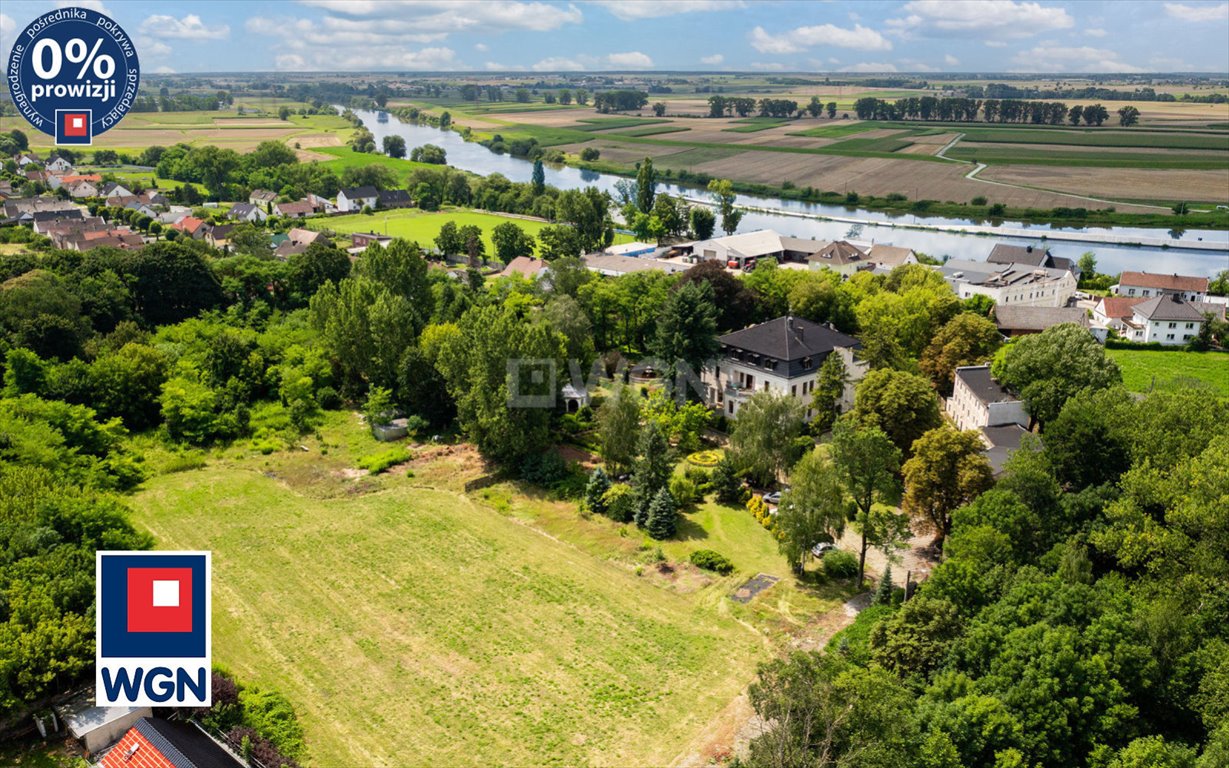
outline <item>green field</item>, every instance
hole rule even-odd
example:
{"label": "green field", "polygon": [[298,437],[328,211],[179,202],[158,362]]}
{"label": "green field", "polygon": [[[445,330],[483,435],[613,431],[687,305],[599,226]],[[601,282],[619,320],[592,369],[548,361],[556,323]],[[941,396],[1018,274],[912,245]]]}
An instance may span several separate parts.
{"label": "green field", "polygon": [[1137,153],[1107,152],[1098,152],[1094,149],[1071,148],[1070,152],[1057,148],[1031,148],[997,147],[975,144],[959,143],[945,153],[950,158],[1001,165],[1019,164],[1123,168],[1162,168],[1196,170],[1229,168],[1229,153],[1189,153],[1149,152],[1143,149]]}
{"label": "green field", "polygon": [[650,136],[662,134],[683,132],[691,130],[690,127],[678,125],[654,125],[622,131],[611,135],[622,136],[631,136],[635,137]]}
{"label": "green field", "polygon": [[1184,381],[1194,380],[1212,388],[1223,395],[1229,396],[1229,353],[1116,349],[1107,349],[1107,353],[1121,368],[1125,386],[1133,392],[1149,392],[1155,387],[1161,388],[1174,385],[1181,386]]}
{"label": "green field", "polygon": [[722,130],[726,132],[743,133],[752,133],[786,125],[789,121],[776,118],[748,118],[734,121],[735,125]]}
{"label": "green field", "polygon": [[872,123],[864,122],[842,122],[840,123],[831,123],[818,127],[813,128],[790,134],[793,135],[824,138],[837,138],[856,134],[876,129],[878,126]]}
{"label": "green field", "polygon": [[330,169],[340,176],[346,168],[374,165],[382,165],[392,170],[401,183],[405,182],[414,171],[420,169],[439,169],[443,166],[414,162],[403,159],[396,159],[380,153],[360,153],[347,146],[332,146],[330,147],[313,147],[308,151],[333,156],[333,160],[321,161],[321,165]]}
{"label": "green field", "polygon": [[576,130],[591,132],[596,132],[614,129],[668,123],[668,120],[657,118],[617,117],[609,118],[601,117],[583,118],[577,121],[586,124],[582,126],[577,126]]}
{"label": "green field", "polygon": [[[305,727],[311,765],[666,765],[752,680],[755,664],[770,657],[783,624],[803,630],[817,613],[834,609],[849,593],[841,588],[799,588],[776,552],[775,540],[743,510],[708,506],[689,515],[677,540],[663,546],[670,560],[697,547],[726,548],[740,572],[720,579],[678,564],[659,572],[634,529],[628,536],[606,518],[581,519],[573,502],[551,502],[507,482],[490,484],[476,455],[463,449],[415,463],[413,479],[397,468],[377,478],[348,479],[343,473],[361,454],[379,449],[350,413],[332,413],[323,429],[329,452],[313,437],[300,449],[263,456],[239,446],[213,456],[206,467],[151,479],[132,499],[136,519],[163,549],[210,549],[214,559],[214,660],[246,681],[277,688],[292,700]],[[727,598],[740,581],[764,568],[785,580],[746,607]]]}
{"label": "green field", "polygon": [[[338,233],[375,232],[418,242],[424,248],[433,247],[434,240],[443,225],[450,221],[455,222],[458,227],[473,225],[479,226],[484,232],[483,238],[488,258],[494,256],[494,246],[490,238],[490,232],[495,226],[510,221],[535,237],[549,222],[505,216],[466,209],[447,209],[435,212],[429,212],[416,209],[397,209],[386,213],[377,211],[371,215],[357,214],[309,219],[306,225],[314,229],[330,229]],[[626,235],[616,234],[615,243],[630,242],[632,238]]]}
{"label": "green field", "polygon": [[1151,131],[1120,131],[1068,130],[1057,127],[1050,129],[1037,129],[985,128],[975,127],[961,130],[961,142],[978,142],[1068,145],[1086,147],[1130,147],[1176,149],[1204,149],[1229,151],[1229,136]]}

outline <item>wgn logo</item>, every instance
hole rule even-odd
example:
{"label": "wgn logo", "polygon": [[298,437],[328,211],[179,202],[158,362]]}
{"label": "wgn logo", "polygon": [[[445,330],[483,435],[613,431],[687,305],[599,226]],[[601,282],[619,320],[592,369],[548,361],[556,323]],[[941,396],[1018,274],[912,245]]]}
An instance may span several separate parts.
{"label": "wgn logo", "polygon": [[99,552],[96,559],[97,599],[96,703],[100,706],[120,706],[211,707],[211,615],[210,592],[211,563],[210,552]]}

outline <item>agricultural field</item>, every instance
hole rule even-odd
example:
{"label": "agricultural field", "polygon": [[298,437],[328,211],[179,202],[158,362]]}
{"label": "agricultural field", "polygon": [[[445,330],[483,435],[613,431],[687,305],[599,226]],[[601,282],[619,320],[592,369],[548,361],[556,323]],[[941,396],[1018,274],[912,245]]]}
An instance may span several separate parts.
{"label": "agricultural field", "polygon": [[[374,232],[417,242],[423,247],[433,247],[433,241],[445,223],[454,222],[458,227],[475,225],[483,229],[483,239],[488,257],[494,257],[494,246],[490,237],[491,230],[497,225],[507,222],[513,222],[527,233],[536,236],[549,222],[537,219],[522,218],[462,209],[446,209],[434,212],[423,211],[416,209],[399,209],[387,212],[376,211],[371,215],[357,214],[307,220],[307,227],[320,230],[326,229],[343,234],[358,232]],[[630,242],[632,238],[627,235],[616,234],[615,243]]]}
{"label": "agricultural field", "polygon": [[1125,386],[1131,391],[1143,393],[1151,391],[1155,388],[1177,387],[1188,385],[1192,379],[1201,386],[1207,386],[1223,395],[1229,396],[1229,353],[1118,349],[1106,349],[1107,353],[1121,368]]}
{"label": "agricultural field", "polygon": [[[246,680],[274,687],[296,703],[314,765],[373,765],[434,764],[576,765],[664,765],[674,760],[751,681],[756,663],[812,616],[836,609],[850,591],[834,586],[801,587],[784,571],[772,536],[744,510],[706,506],[688,515],[680,540],[664,544],[669,569],[659,569],[637,532],[627,535],[605,518],[583,519],[572,502],[554,502],[489,477],[478,455],[463,446],[430,446],[410,463],[378,477],[355,477],[357,457],[386,447],[367,436],[354,414],[333,413],[322,430],[323,442],[307,437],[305,448],[264,456],[238,446],[211,457],[205,467],[154,478],[132,500],[137,524],[152,532],[159,548],[208,549],[214,552],[214,661]],[[720,578],[677,561],[693,548],[732,545],[737,572]],[[738,584],[765,566],[784,579],[767,595],[745,607],[727,599]]]}

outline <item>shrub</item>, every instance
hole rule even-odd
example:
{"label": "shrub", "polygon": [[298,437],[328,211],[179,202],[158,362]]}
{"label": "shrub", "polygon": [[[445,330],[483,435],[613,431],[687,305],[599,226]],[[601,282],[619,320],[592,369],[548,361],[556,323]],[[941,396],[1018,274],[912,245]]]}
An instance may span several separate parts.
{"label": "shrub", "polygon": [[252,687],[239,691],[239,701],[243,708],[242,723],[254,729],[262,736],[270,741],[282,754],[295,759],[301,758],[305,752],[302,727],[298,721],[292,705],[283,695],[277,692]]}
{"label": "shrub", "polygon": [[675,475],[669,480],[669,491],[679,505],[687,505],[700,501],[701,497],[696,483],[687,477]]}
{"label": "shrub", "polygon": [[687,458],[687,462],[695,466],[709,468],[716,467],[725,454],[719,450],[704,450],[692,453]]}
{"label": "shrub", "polygon": [[636,495],[632,488],[624,483],[613,484],[603,497],[606,515],[617,522],[624,523],[630,522],[633,518],[636,504]]}
{"label": "shrub", "polygon": [[723,575],[727,575],[734,571],[734,565],[724,556],[712,550],[703,549],[692,552],[690,556],[690,562],[697,567]]}
{"label": "shrub", "polygon": [[595,148],[589,147],[583,149],[580,154],[581,161],[596,161],[600,156],[600,151]]}
{"label": "shrub", "polygon": [[586,486],[584,498],[584,505],[587,510],[599,514],[605,514],[607,510],[605,496],[611,487],[610,481],[603,469],[598,466],[590,476]]}
{"label": "shrub", "polygon": [[858,561],[852,554],[841,550],[833,550],[825,554],[823,560],[824,572],[829,576],[835,578],[849,578],[858,574]]}
{"label": "shrub", "polygon": [[1006,205],[1001,203],[993,204],[988,211],[991,216],[1003,216],[1006,212]]}
{"label": "shrub", "polygon": [[987,204],[987,198],[983,196],[978,196],[971,199],[971,204],[977,206],[983,206]]}
{"label": "shrub", "polygon": [[366,470],[373,474],[380,474],[393,466],[410,460],[413,456],[409,450],[400,446],[396,446],[377,453],[364,456],[358,460],[358,467]]}
{"label": "shrub", "polygon": [[732,461],[727,457],[723,457],[712,474],[711,486],[716,495],[719,502],[729,504],[738,504],[743,502],[746,492],[742,484],[742,479]]}

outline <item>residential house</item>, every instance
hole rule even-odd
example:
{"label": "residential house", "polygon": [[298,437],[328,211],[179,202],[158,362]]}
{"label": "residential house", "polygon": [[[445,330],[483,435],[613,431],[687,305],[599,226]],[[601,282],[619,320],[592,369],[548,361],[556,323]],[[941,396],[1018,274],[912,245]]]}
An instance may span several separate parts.
{"label": "residential house", "polygon": [[244,222],[255,223],[263,222],[269,217],[262,206],[249,203],[235,203],[227,213],[228,218]]}
{"label": "residential house", "polygon": [[100,174],[77,174],[55,175],[48,175],[44,173],[41,180],[45,181],[50,189],[55,190],[60,188],[61,186],[81,181],[89,182],[96,194],[103,181]]}
{"label": "residential house", "polygon": [[335,203],[331,200],[324,197],[309,193],[306,198],[316,212],[328,214],[336,213],[337,209]]}
{"label": "residential house", "polygon": [[202,239],[205,233],[204,227],[205,223],[202,219],[189,215],[170,225],[171,228],[179,231],[195,239]]}
{"label": "residential house", "polygon": [[282,260],[287,260],[290,256],[305,252],[310,244],[323,238],[322,233],[302,228],[292,228],[287,234],[282,236],[280,242],[275,238],[274,256]]}
{"label": "residential house", "polygon": [[1030,244],[1024,246],[999,243],[993,247],[987,259],[990,264],[1021,264],[1037,267],[1068,270],[1073,272],[1078,280],[1080,273],[1078,266],[1074,261],[1068,258],[1054,256],[1048,249]]}
{"label": "residential house", "polygon": [[351,233],[352,248],[362,250],[373,244],[378,244],[382,246],[386,246],[394,239],[390,236],[370,232],[366,233]]}
{"label": "residential house", "polygon": [[247,763],[220,742],[215,740],[193,721],[173,721],[144,717],[135,723],[113,747],[105,753],[96,768],[246,768]]}
{"label": "residential house", "polygon": [[124,209],[133,210],[152,219],[157,216],[157,211],[148,205],[141,201],[139,197],[135,197],[124,204]]}
{"label": "residential house", "polygon": [[1133,306],[1131,319],[1124,321],[1124,335],[1131,341],[1146,343],[1154,342],[1169,346],[1186,344],[1196,337],[1207,318],[1196,305],[1177,293],[1169,293],[1151,298]]}
{"label": "residential house", "polygon": [[277,193],[268,190],[260,189],[254,189],[249,196],[248,203],[252,205],[261,207],[266,210],[268,206],[276,201],[278,197]]}
{"label": "residential house", "polygon": [[[31,212],[29,221],[35,233],[47,235],[49,227],[62,222],[81,222],[86,219],[82,210],[76,208],[67,210],[57,210],[35,211]],[[101,218],[95,220],[101,222]]]}
{"label": "residential house", "polygon": [[1125,329],[1125,322],[1133,316],[1133,307],[1149,299],[1142,297],[1106,296],[1100,299],[1092,310],[1092,320],[1097,326],[1123,333]]}
{"label": "residential house", "polygon": [[953,393],[945,402],[945,411],[959,429],[978,431],[985,447],[984,453],[991,464],[996,475],[1002,472],[1010,453],[1020,447],[1022,436],[1027,433],[1030,420],[1022,401],[992,378],[989,365],[957,367],[954,378]]}
{"label": "residential house", "polygon": [[719,357],[702,372],[706,401],[729,418],[737,418],[738,409],[756,392],[772,391],[789,395],[799,400],[805,407],[807,421],[814,417],[810,407],[819,370],[826,358],[833,353],[840,356],[846,368],[848,382],[841,401],[841,411],[852,407],[855,384],[863,378],[869,366],[855,357],[861,345],[858,340],[831,327],[798,318],[785,316],[721,336]]}
{"label": "residential house", "polygon": [[94,182],[84,179],[77,180],[61,184],[60,187],[66,190],[71,197],[79,199],[84,198],[97,197],[99,191]]}
{"label": "residential house", "polygon": [[828,244],[815,253],[811,254],[807,259],[811,269],[830,269],[847,277],[852,275],[860,269],[873,268],[873,264],[868,260],[868,254],[861,249],[847,241],[836,241]]}
{"label": "residential house", "polygon": [[380,190],[376,201],[380,209],[390,208],[400,208],[411,207],[413,203],[407,190],[402,189]]}
{"label": "residential house", "polygon": [[635,272],[659,270],[669,274],[681,273],[688,269],[688,265],[679,263],[655,259],[634,257],[605,253],[593,253],[581,257],[587,269],[602,275],[616,277]]}
{"label": "residential house", "polygon": [[355,188],[343,189],[338,193],[336,205],[339,212],[360,212],[364,207],[375,208],[377,205],[379,194],[378,190],[372,186],[364,186]]}
{"label": "residential house", "polygon": [[510,261],[496,277],[508,277],[515,274],[530,280],[535,280],[549,272],[549,265],[543,260],[525,256],[519,256]]}
{"label": "residential house", "polygon": [[885,244],[873,244],[867,252],[866,260],[872,263],[877,270],[889,271],[900,266],[919,263],[916,253],[912,249]]}
{"label": "residential house", "polygon": [[190,210],[172,210],[158,214],[156,220],[165,226],[174,225],[190,215]]}
{"label": "residential house", "polygon": [[153,189],[146,189],[139,196],[146,205],[164,207],[169,206],[170,200],[164,195],[157,190]]}
{"label": "residential house", "polygon": [[222,250],[228,250],[229,246],[229,239],[237,224],[225,224],[223,225],[216,225],[209,227],[204,239],[212,247]]}
{"label": "residential house", "polygon": [[1156,274],[1144,272],[1124,271],[1119,277],[1119,283],[1111,287],[1111,291],[1116,295],[1128,297],[1150,297],[1167,294],[1176,294],[1189,302],[1204,301],[1207,296],[1209,281],[1207,277]]}
{"label": "residential house", "polygon": [[280,203],[274,204],[273,208],[275,215],[289,218],[300,219],[314,214],[316,210],[312,203],[307,200],[299,200],[299,201]]}
{"label": "residential house", "polygon": [[[994,322],[1002,335],[1009,338],[1039,333],[1055,325],[1070,323],[1086,328],[1090,328],[1087,312],[1080,307],[1046,307],[1006,304],[995,306],[992,312]],[[1100,335],[1103,341],[1104,330]]]}
{"label": "residential house", "polygon": [[127,197],[135,197],[135,193],[120,184],[116,182],[106,182],[99,187],[99,196],[107,200],[109,204],[112,198]]}
{"label": "residential house", "polygon": [[964,260],[950,260],[938,268],[960,299],[966,299],[976,295],[984,295],[995,301],[996,305],[1019,305],[1045,307],[1066,307],[1075,292],[1078,281],[1070,270],[1012,263],[1004,265]]}
{"label": "residential house", "polygon": [[63,157],[57,156],[48,161],[44,167],[48,171],[57,174],[70,174],[74,169],[73,165]]}
{"label": "residential house", "polygon": [[42,160],[36,155],[29,152],[24,152],[17,155],[15,158],[18,168],[24,168],[30,165],[42,165]]}

